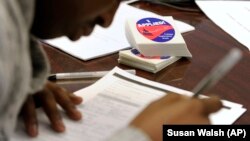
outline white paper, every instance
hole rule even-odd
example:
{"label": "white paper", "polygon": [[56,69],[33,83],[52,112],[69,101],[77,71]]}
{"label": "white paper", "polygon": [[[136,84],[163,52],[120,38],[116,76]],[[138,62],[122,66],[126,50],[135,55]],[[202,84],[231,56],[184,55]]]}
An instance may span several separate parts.
{"label": "white paper", "polygon": [[197,5],[201,8],[204,13],[216,24],[226,32],[238,41],[249,49],[250,49],[250,1],[237,1],[239,0],[231,1],[220,1],[216,0],[214,1],[210,1],[196,0]]}
{"label": "white paper", "polygon": [[[125,126],[152,101],[160,98],[170,91],[173,92],[191,96],[192,93],[181,89],[151,81],[128,73],[117,68],[115,68],[108,74],[92,85],[74,93],[83,97],[85,101],[85,103],[79,106],[79,110],[84,114],[83,120],[79,122],[72,121],[66,118],[64,122],[67,128],[66,132],[59,134],[52,131],[48,126],[48,121],[40,111],[39,116],[39,124],[40,122],[39,130],[40,132],[38,138],[29,138],[24,132],[20,125],[12,139],[12,141],[43,141],[47,140],[56,141],[80,141],[84,140],[89,141],[105,141],[105,139],[112,135],[117,131]],[[223,101],[223,105],[229,107],[229,109],[224,108],[218,112],[212,115],[211,119],[213,124],[231,124],[246,111],[241,105],[233,102]]]}
{"label": "white paper", "polygon": [[[120,6],[117,11],[113,21],[110,27],[108,28],[103,28],[99,26],[96,26],[93,32],[90,36],[81,38],[77,41],[73,42],[71,41],[66,37],[62,37],[50,40],[46,40],[47,43],[73,56],[86,61],[92,59],[110,54],[117,52],[124,49],[131,48],[126,38],[125,33],[125,21],[128,17],[135,16],[145,17],[146,16],[152,16],[157,15],[151,12],[143,10],[130,6],[125,3],[121,3]],[[178,21],[177,20],[177,25],[178,27],[180,32],[182,33],[193,30],[195,28],[185,23]]]}

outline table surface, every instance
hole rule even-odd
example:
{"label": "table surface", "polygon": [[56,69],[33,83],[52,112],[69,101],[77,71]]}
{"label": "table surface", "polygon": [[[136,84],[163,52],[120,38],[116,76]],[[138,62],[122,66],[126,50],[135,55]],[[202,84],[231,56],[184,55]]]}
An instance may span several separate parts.
{"label": "table surface", "polygon": [[[155,81],[187,90],[192,90],[195,86],[210,70],[232,47],[236,47],[243,51],[243,59],[224,77],[219,81],[217,85],[205,92],[204,95],[210,95],[212,94],[217,95],[221,98],[227,100],[242,104],[245,108],[250,109],[250,55],[248,49],[234,39],[216,25],[201,12],[190,12],[178,10],[169,7],[143,2],[132,3],[133,6],[144,9],[166,16],[172,16],[176,19],[190,24],[195,27],[195,31],[193,31],[183,34],[185,40],[189,49],[193,56],[192,59],[183,58],[175,63],[167,67],[161,71],[155,74],[140,70],[137,69],[136,75]],[[61,51],[46,44],[42,44],[49,58],[51,66],[51,73],[68,72],[93,71],[97,71],[110,70],[116,66],[125,69],[134,69],[124,65],[118,64],[117,60],[118,58],[118,53],[88,61],[83,61],[75,58]],[[73,92],[89,85],[94,81],[65,81],[58,83],[62,86]],[[250,112],[246,111],[234,124],[250,124]],[[191,5],[192,8],[198,9],[197,5]]]}

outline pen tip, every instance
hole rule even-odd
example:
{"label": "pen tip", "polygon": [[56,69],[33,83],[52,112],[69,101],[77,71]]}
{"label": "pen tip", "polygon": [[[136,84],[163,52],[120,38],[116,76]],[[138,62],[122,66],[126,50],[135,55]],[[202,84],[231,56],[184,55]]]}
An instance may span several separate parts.
{"label": "pen tip", "polygon": [[53,80],[51,81],[56,80],[56,75],[50,75],[48,78],[48,80]]}

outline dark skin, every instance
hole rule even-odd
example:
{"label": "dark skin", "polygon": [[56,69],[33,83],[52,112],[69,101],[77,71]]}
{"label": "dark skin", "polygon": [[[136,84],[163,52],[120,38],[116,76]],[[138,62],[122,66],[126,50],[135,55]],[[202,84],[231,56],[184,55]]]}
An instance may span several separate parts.
{"label": "dark skin", "polygon": [[[31,30],[32,34],[43,39],[48,39],[62,36],[66,36],[72,40],[76,40],[83,36],[89,35],[97,24],[104,27],[108,27],[112,21],[115,13],[121,0],[62,0],[37,0],[34,21]],[[174,124],[208,124],[210,123],[208,115],[220,109],[223,106],[218,98],[212,98],[204,100],[196,99],[192,99],[188,97],[177,94],[168,94],[168,95],[152,103],[129,124],[138,128],[148,134],[151,139],[157,141],[161,141],[161,128],[163,123]],[[23,117],[26,130],[29,136],[34,137],[38,135],[38,123],[36,113],[36,106],[42,107],[50,122],[52,129],[57,132],[61,132],[65,131],[65,127],[59,111],[56,104],[60,105],[67,115],[74,120],[80,120],[82,117],[81,113],[77,110],[76,106],[82,102],[82,98],[78,97],[55,84],[51,82],[47,82],[42,90],[32,95],[28,96],[21,110],[21,116]],[[172,115],[166,114],[167,113],[172,113]]]}
{"label": "dark skin", "polygon": [[[65,0],[36,0],[36,6],[34,20],[31,30],[32,34],[42,39],[48,39],[62,36],[66,36],[72,40],[77,40],[82,36],[86,36],[90,34],[95,26],[95,25],[99,25],[103,27],[108,27],[112,22],[115,13],[119,5],[120,0]],[[82,117],[81,113],[76,109],[76,105],[80,104],[83,101],[82,98],[78,97],[55,84],[51,82],[47,82],[44,87],[44,89],[37,93],[32,95],[28,96],[22,108],[21,114],[23,117],[27,134],[32,137],[38,136],[38,123],[35,109],[37,104],[42,107],[47,116],[50,121],[52,129],[57,132],[61,132],[65,131],[65,127],[62,120],[61,116],[56,106],[58,104],[60,105],[69,117],[74,120],[80,120]]]}
{"label": "dark skin", "polygon": [[165,124],[185,124],[183,125],[190,124],[210,124],[210,121],[208,117],[211,113],[218,111],[222,107],[222,103],[220,101],[218,97],[212,96],[211,98],[203,99],[192,98],[178,94],[170,93],[162,98],[153,102],[130,123],[130,125],[139,128],[147,134],[148,134],[150,138],[154,141],[162,141],[162,125]]}
{"label": "dark skin", "polygon": [[86,36],[90,34],[95,26],[95,25],[99,25],[103,27],[108,27],[111,23],[113,19],[115,13],[119,5],[120,0],[90,0],[92,1],[86,0],[63,0],[65,1],[57,0],[37,0],[35,17],[31,32],[40,38],[47,39],[63,36],[66,36],[72,40],[77,40],[82,36]]}
{"label": "dark skin", "polygon": [[36,107],[42,107],[47,116],[51,123],[51,126],[53,130],[58,132],[62,132],[66,129],[63,123],[61,115],[57,107],[57,103],[58,104],[64,109],[66,114],[73,120],[80,120],[82,117],[81,113],[76,109],[76,105],[80,104],[83,101],[81,97],[75,96],[74,94],[70,93],[63,88],[51,82],[47,82],[43,90],[36,93],[32,95],[29,95],[22,108],[21,113],[23,117],[24,122],[27,134],[32,137],[34,137],[38,135],[38,123],[36,113]]}

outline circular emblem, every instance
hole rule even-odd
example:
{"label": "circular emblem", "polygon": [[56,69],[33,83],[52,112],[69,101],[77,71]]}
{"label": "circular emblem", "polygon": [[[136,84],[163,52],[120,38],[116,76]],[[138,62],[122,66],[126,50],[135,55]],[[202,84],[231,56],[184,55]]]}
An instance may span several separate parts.
{"label": "circular emblem", "polygon": [[137,21],[136,26],[138,31],[145,37],[153,41],[158,42],[166,42],[172,39],[175,35],[175,31],[171,24],[161,19],[155,18],[144,18]]}
{"label": "circular emblem", "polygon": [[171,57],[169,56],[145,56],[142,54],[136,49],[132,49],[131,52],[135,55],[142,58],[147,59],[167,59]]}

